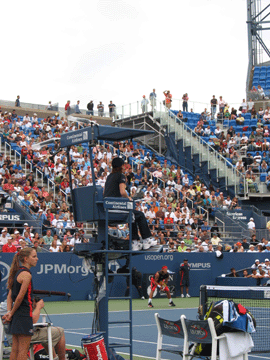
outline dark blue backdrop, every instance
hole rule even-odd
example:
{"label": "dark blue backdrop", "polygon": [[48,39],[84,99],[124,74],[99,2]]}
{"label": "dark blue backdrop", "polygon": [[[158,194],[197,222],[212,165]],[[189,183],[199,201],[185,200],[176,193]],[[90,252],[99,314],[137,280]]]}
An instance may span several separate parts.
{"label": "dark blue backdrop", "polygon": [[[185,257],[187,257],[191,266],[190,277],[191,284],[190,289],[191,296],[199,296],[199,289],[201,284],[216,284],[216,278],[225,273],[229,273],[232,266],[238,270],[251,266],[257,258],[261,261],[268,257],[267,253],[256,254],[246,253],[225,253],[223,259],[217,259],[214,253],[197,254],[199,253],[183,254],[179,253],[171,254],[144,253],[133,257],[133,265],[144,274],[150,274],[160,270],[163,265],[167,265],[169,269],[175,273],[175,278],[176,296],[180,295],[180,285],[179,266]],[[33,275],[34,289],[69,292],[71,295],[71,300],[84,300],[90,297],[93,298],[92,288],[93,278],[93,274],[83,269],[82,264],[82,259],[75,255],[64,253],[52,253],[48,254],[38,253],[39,260],[37,266],[31,270]],[[12,262],[13,254],[6,254],[0,253],[0,270],[2,274],[1,291],[1,302],[6,296],[6,284],[9,268]],[[122,277],[115,277],[113,283],[109,285],[110,296],[123,296],[126,288],[126,280]],[[110,262],[110,267],[112,271],[116,271],[118,267],[124,264],[123,260]],[[255,285],[254,279],[245,279],[245,285]],[[52,297],[44,300],[64,300],[64,297]],[[137,291],[134,289],[134,298],[138,297]]]}

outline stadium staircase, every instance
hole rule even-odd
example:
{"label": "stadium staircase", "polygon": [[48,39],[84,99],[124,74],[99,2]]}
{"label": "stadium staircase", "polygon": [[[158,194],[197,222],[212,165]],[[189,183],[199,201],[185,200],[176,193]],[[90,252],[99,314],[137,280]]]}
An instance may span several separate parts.
{"label": "stadium staircase", "polygon": [[222,156],[211,147],[202,138],[198,136],[183,122],[178,119],[174,114],[166,112],[157,112],[154,118],[159,118],[160,123],[166,130],[165,140],[167,145],[168,156],[174,158],[177,163],[195,175],[199,175],[208,186],[211,184],[216,188],[218,187],[223,192],[233,196],[240,191],[240,178],[238,173],[228,160]]}
{"label": "stadium staircase", "polygon": [[[256,237],[259,241],[263,238],[270,240],[270,234],[267,228],[266,229],[266,224],[270,218],[264,215],[264,213],[253,205],[242,205],[239,215],[234,217],[233,215],[237,214],[237,211],[223,209],[215,211],[215,221],[219,227],[223,243],[233,244],[236,241],[240,241],[244,238],[250,239],[251,234],[247,227],[247,223],[250,217],[254,218],[256,225]],[[241,219],[242,215],[245,221]]]}

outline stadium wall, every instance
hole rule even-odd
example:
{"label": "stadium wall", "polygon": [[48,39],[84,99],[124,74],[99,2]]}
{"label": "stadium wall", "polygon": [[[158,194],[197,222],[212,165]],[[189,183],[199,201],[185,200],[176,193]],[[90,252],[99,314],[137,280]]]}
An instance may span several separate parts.
{"label": "stadium wall", "polygon": [[[175,296],[180,296],[180,284],[179,266],[186,257],[191,267],[190,276],[190,296],[199,296],[199,291],[200,285],[204,284],[211,285],[217,283],[217,277],[230,272],[230,268],[234,267],[238,270],[250,267],[256,259],[263,261],[268,257],[268,253],[225,253],[223,259],[218,259],[214,253],[156,253],[146,252],[133,257],[133,264],[143,275],[143,279],[149,278],[148,276],[161,269],[162,265],[167,265],[170,271],[174,272],[175,290]],[[83,259],[73,254],[63,253],[49,253],[51,254],[38,253],[38,265],[32,269],[34,289],[38,290],[59,291],[71,294],[71,300],[85,300],[94,298],[93,290],[93,273],[83,270],[82,263]],[[0,270],[2,275],[0,301],[3,301],[7,295],[6,285],[9,269],[13,258],[13,254],[2,254],[0,256]],[[124,277],[115,277],[113,282],[109,286],[110,296],[123,296],[126,288],[126,282]],[[126,262],[123,260],[111,261],[109,267],[114,272]],[[256,279],[242,279],[244,281],[243,285],[252,286],[256,285]],[[53,296],[43,299],[46,301],[66,300],[66,297],[60,297]],[[236,285],[242,285],[240,279],[223,278],[224,280],[231,281],[232,286],[236,281]],[[139,296],[134,287],[134,299]]]}

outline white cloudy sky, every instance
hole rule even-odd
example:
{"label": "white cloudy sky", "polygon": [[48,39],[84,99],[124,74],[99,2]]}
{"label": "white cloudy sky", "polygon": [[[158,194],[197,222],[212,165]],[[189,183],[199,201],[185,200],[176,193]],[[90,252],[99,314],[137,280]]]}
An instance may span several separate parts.
{"label": "white cloudy sky", "polygon": [[1,5],[1,22],[2,28],[1,47],[2,51],[1,64],[1,99],[14,100],[19,93],[22,101],[46,104],[50,100],[63,106],[68,98],[73,104],[77,99],[81,99],[81,107],[85,108],[88,101],[93,98],[96,103],[102,100],[106,107],[111,98],[116,105],[121,105],[141,99],[142,95],[148,95],[154,86],[161,100],[163,90],[170,89],[175,99],[181,98],[184,92],[188,92],[190,99],[194,101],[208,102],[214,93],[217,96],[222,95],[229,103],[239,103],[245,95],[245,89],[247,66],[247,50],[246,0],[174,0],[168,1],[154,0],[60,0],[34,1],[30,0],[20,1],[4,1]]}

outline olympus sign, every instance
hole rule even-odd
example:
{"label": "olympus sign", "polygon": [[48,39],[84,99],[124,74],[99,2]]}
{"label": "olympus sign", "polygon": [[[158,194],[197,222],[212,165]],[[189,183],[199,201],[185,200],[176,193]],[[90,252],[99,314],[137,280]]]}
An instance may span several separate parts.
{"label": "olympus sign", "polygon": [[211,263],[189,263],[189,264],[191,268],[191,270],[203,269],[207,270],[211,269]]}
{"label": "olympus sign", "polygon": [[0,214],[0,220],[3,221],[19,221],[21,220],[21,216],[19,214],[15,215],[7,214]]}

